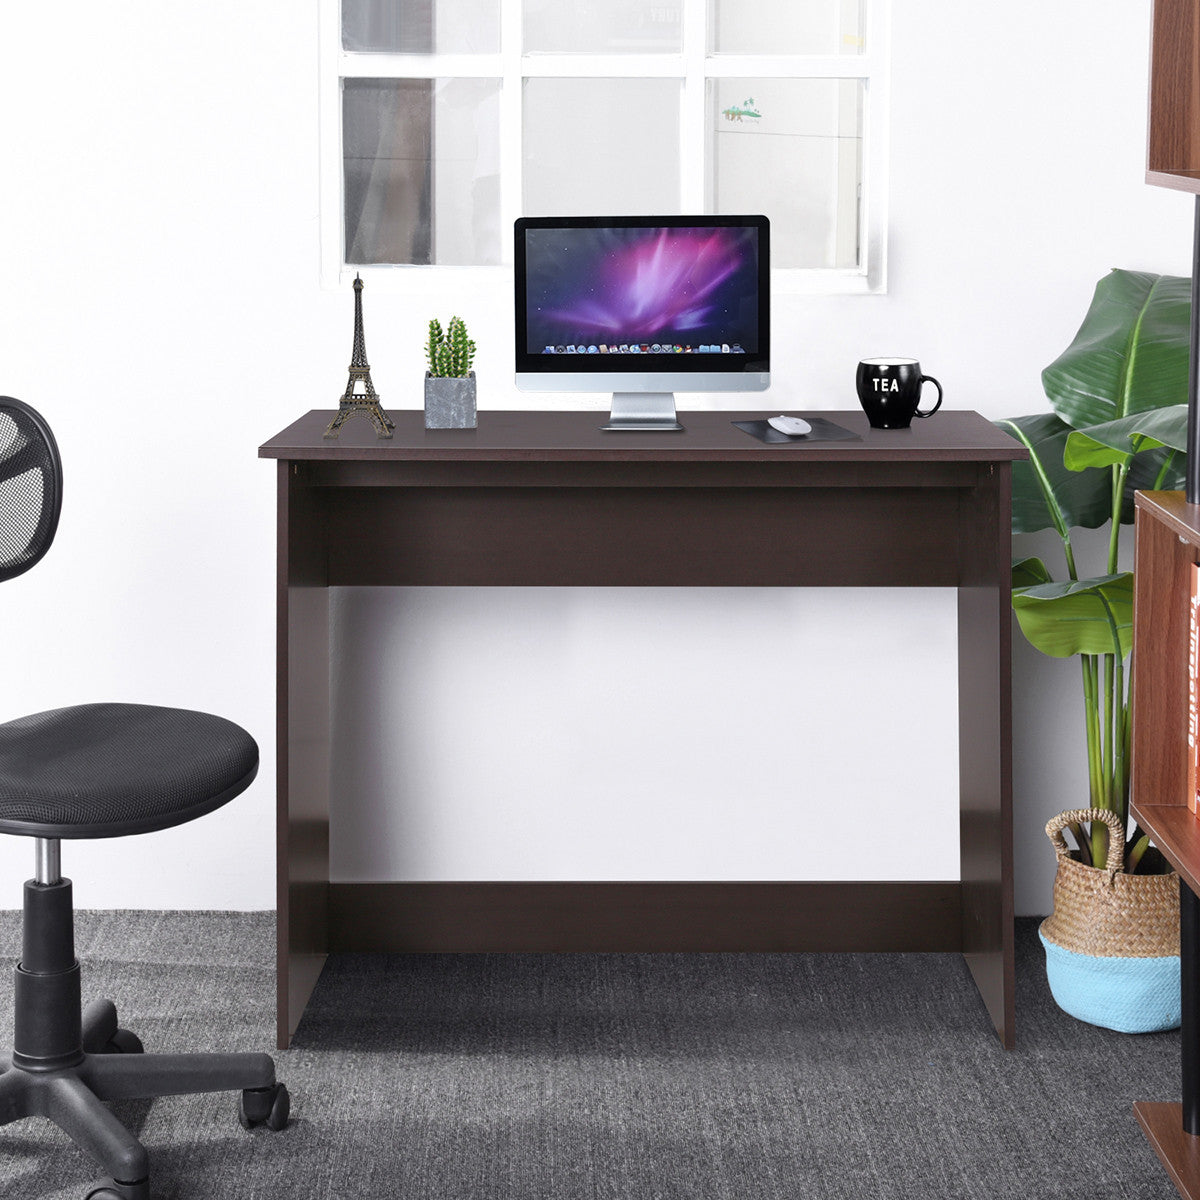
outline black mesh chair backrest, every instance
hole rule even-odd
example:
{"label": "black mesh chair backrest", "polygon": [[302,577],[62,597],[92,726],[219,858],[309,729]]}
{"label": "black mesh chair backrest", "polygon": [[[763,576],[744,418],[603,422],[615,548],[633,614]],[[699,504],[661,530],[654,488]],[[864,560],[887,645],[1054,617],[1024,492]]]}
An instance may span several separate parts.
{"label": "black mesh chair backrest", "polygon": [[52,542],[57,528],[62,498],[62,470],[58,448],[50,428],[36,410],[14,398],[0,396],[0,581],[8,580],[28,570],[42,558]]}

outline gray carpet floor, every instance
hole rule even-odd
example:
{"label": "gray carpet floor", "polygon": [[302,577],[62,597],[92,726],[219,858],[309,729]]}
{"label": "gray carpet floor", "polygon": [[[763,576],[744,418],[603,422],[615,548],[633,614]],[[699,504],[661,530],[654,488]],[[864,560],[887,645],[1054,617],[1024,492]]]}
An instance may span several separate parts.
{"label": "gray carpet floor", "polygon": [[[1034,920],[1018,921],[1017,1049],[1002,1050],[960,957],[949,955],[492,955],[338,956],[328,965],[291,1048],[275,1057],[293,1098],[293,1122],[283,1133],[241,1130],[232,1096],[198,1096],[113,1105],[150,1149],[155,1198],[370,1197],[391,1200],[892,1200],[1042,1198],[1173,1200],[1177,1196],[1131,1116],[1134,1099],[1179,1099],[1179,1033],[1127,1036],[1084,1026],[1059,1011],[1048,994]],[[273,916],[264,913],[79,913],[76,931],[86,998],[109,995],[149,1050],[273,1049]],[[81,1200],[97,1172],[47,1121],[38,1118],[0,1128],[0,1196]],[[19,944],[17,913],[0,913],[0,953],[13,957]],[[0,982],[0,1030],[11,1030],[9,987]]]}

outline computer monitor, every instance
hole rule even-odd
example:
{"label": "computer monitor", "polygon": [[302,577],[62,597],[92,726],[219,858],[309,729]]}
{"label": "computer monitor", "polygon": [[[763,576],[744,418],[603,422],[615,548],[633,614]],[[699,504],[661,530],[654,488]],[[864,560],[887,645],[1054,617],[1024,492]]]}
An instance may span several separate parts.
{"label": "computer monitor", "polygon": [[769,223],[765,216],[539,217],[515,221],[515,338],[517,387],[533,391],[612,391],[611,418],[604,430],[677,430],[674,391],[759,391],[770,387],[770,334]]}

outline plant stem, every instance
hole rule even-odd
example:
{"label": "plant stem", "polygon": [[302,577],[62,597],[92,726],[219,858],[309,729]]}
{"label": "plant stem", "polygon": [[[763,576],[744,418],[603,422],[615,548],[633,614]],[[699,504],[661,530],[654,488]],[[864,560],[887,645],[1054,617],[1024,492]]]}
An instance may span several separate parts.
{"label": "plant stem", "polygon": [[[1083,655],[1081,659],[1083,666],[1085,712],[1085,724],[1089,773],[1090,807],[1107,808],[1104,769],[1102,759],[1098,687],[1098,657],[1093,655]],[[1097,821],[1091,825],[1089,852],[1094,865],[1101,865],[1106,861],[1107,849],[1107,827],[1103,822]]]}
{"label": "plant stem", "polygon": [[1078,576],[1071,541],[1069,535],[1063,538],[1063,546],[1069,577],[1072,580],[1078,580]]}
{"label": "plant stem", "polygon": [[1135,839],[1126,856],[1126,870],[1131,874],[1135,872],[1149,844],[1148,835],[1142,834]]}
{"label": "plant stem", "polygon": [[[1098,659],[1093,656],[1092,696],[1087,705],[1089,744],[1089,759],[1092,765],[1092,807],[1107,809],[1111,807],[1111,785],[1114,750],[1113,745],[1113,655],[1104,655],[1104,698],[1098,694],[1099,680]],[[1108,828],[1102,821],[1093,821],[1091,828],[1091,851],[1093,863],[1102,866],[1107,860]],[[1101,703],[1103,703],[1103,717],[1101,717]]]}
{"label": "plant stem", "polygon": [[[1124,686],[1123,656],[1115,620],[1106,600],[1101,596],[1113,632],[1114,652],[1104,655],[1103,697],[1099,691],[1099,656],[1081,655],[1083,666],[1085,715],[1091,806],[1121,813],[1124,808],[1127,736],[1127,719]],[[1111,473],[1111,499],[1112,509],[1108,555],[1108,575],[1117,574],[1122,503],[1128,464],[1113,467]],[[1107,862],[1108,830],[1103,822],[1092,822],[1090,845],[1093,864],[1101,866]],[[1068,565],[1072,579],[1076,578],[1073,555],[1068,553]]]}
{"label": "plant stem", "polygon": [[1132,699],[1130,694],[1132,683],[1132,650],[1130,656],[1130,666],[1125,683],[1126,693],[1123,698],[1122,725],[1123,763],[1122,794],[1122,811],[1127,817],[1131,775],[1131,763]]}
{"label": "plant stem", "polygon": [[1117,659],[1115,666],[1115,695],[1116,703],[1114,735],[1115,753],[1111,779],[1112,787],[1110,806],[1124,824],[1127,816],[1126,761],[1127,705],[1125,697],[1125,674],[1123,661]]}
{"label": "plant stem", "polygon": [[1103,787],[1103,778],[1100,759],[1097,693],[1097,664],[1095,655],[1081,655],[1085,714],[1085,727],[1089,776],[1090,807],[1102,807]]}
{"label": "plant stem", "polygon": [[1113,491],[1112,500],[1112,517],[1110,533],[1108,559],[1108,574],[1118,573],[1119,542],[1124,489],[1129,467],[1128,460],[1124,464],[1112,466]]}
{"label": "plant stem", "polygon": [[1114,686],[1115,682],[1114,655],[1107,654],[1103,656],[1104,668],[1103,716],[1102,720],[1103,742],[1102,762],[1103,796],[1102,808],[1112,808],[1112,797],[1116,751],[1114,731]]}
{"label": "plant stem", "polygon": [[1080,862],[1087,866],[1091,866],[1090,849],[1090,842],[1084,835],[1081,824],[1073,822],[1066,826],[1071,832],[1075,840]]}
{"label": "plant stem", "polygon": [[1172,448],[1165,457],[1162,465],[1156,477],[1152,490],[1161,490],[1167,477],[1168,472],[1174,460],[1176,452]]}

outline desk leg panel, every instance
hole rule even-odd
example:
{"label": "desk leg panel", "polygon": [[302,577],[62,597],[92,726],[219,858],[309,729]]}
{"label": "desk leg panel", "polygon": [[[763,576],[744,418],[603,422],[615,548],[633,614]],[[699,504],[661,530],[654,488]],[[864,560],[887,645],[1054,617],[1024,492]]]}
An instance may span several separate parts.
{"label": "desk leg panel", "polygon": [[1008,464],[990,469],[972,502],[964,508],[961,556],[965,571],[958,595],[960,807],[960,865],[962,888],[962,939],[966,960],[1004,1046],[1012,1049],[1015,1039],[1015,970],[1012,826],[1011,681],[1011,485]]}
{"label": "desk leg panel", "polygon": [[330,723],[329,680],[329,592],[325,585],[324,518],[319,492],[291,484],[290,462],[280,462],[277,621],[277,1031],[279,1047],[286,1049],[318,977],[328,948]]}

